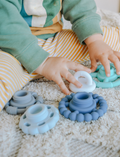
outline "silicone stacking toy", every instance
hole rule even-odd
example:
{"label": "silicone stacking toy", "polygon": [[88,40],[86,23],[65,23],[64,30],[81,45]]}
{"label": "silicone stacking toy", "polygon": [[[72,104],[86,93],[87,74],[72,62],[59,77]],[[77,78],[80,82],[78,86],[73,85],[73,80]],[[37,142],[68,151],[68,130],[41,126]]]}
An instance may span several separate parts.
{"label": "silicone stacking toy", "polygon": [[93,78],[97,78],[99,82],[98,82],[94,80],[95,84],[96,82],[96,87],[107,88],[112,88],[120,85],[120,79],[118,79],[120,76],[120,75],[118,75],[116,74],[116,70],[113,64],[111,62],[110,67],[110,77],[108,77],[106,76],[104,67],[101,65],[99,65],[94,73],[91,73],[91,75]]}
{"label": "silicone stacking toy", "polygon": [[[83,122],[84,121],[88,122],[92,120],[96,120],[100,117],[101,117],[107,112],[107,108],[108,108],[106,100],[102,99],[104,98],[98,95],[99,94],[95,94],[84,92],[80,92],[76,93],[72,93],[71,95],[67,95],[64,99],[63,97],[59,103],[59,110],[60,112],[64,117],[73,121]],[[68,107],[69,109],[69,110],[67,109]]]}
{"label": "silicone stacking toy", "polygon": [[42,97],[37,95],[37,93],[33,92],[26,91],[24,90],[19,90],[21,91],[17,91],[13,96],[11,100],[6,104],[5,108],[7,113],[15,115],[18,114],[24,113],[28,107],[36,103],[37,102],[43,103],[43,99]]}
{"label": "silicone stacking toy", "polygon": [[75,73],[74,76],[76,79],[77,80],[82,84],[82,87],[81,88],[77,88],[74,84],[70,83],[69,87],[72,92],[92,92],[96,87],[96,85],[92,78],[90,74],[84,71],[79,71]]}
{"label": "silicone stacking toy", "polygon": [[39,102],[34,105],[30,106],[22,116],[21,115],[19,126],[21,128],[24,133],[33,135],[41,133],[39,134],[41,134],[46,132],[54,127],[59,119],[59,115],[58,108],[57,110],[54,106],[50,105],[40,104]]}

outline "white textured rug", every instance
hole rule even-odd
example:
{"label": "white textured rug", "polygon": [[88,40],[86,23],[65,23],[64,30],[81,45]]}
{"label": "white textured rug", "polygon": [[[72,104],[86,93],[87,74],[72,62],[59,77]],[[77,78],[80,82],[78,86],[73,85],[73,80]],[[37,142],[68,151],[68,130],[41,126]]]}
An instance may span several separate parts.
{"label": "white textured rug", "polygon": [[[113,89],[97,89],[93,92],[103,96],[107,100],[108,104],[108,110],[106,114],[97,121],[93,121],[89,123],[83,123],[73,122],[65,118],[60,115],[60,119],[56,126],[51,130],[44,134],[40,135],[33,136],[24,134],[18,127],[20,115],[14,116],[8,114],[3,110],[0,114],[0,157],[91,157],[89,156],[96,157],[116,157],[120,156],[120,151],[119,153],[120,147],[120,87]],[[58,103],[64,95],[59,88],[55,83],[44,78],[42,78],[35,81],[31,82],[23,88],[30,91],[35,91],[44,98],[46,104],[51,104],[58,108]],[[101,25],[116,26],[120,27],[120,14],[114,13],[108,11],[104,11],[98,10],[98,12],[102,18]],[[65,21],[64,29],[72,26]],[[84,63],[89,66],[89,62]]]}

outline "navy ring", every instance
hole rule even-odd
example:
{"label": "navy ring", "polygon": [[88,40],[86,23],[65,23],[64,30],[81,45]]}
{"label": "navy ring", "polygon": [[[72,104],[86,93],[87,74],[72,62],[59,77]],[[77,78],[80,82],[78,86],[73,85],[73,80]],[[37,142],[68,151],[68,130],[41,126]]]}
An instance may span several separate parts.
{"label": "navy ring", "polygon": [[73,93],[62,98],[60,102],[59,103],[59,107],[58,107],[60,112],[64,117],[73,121],[83,122],[84,121],[88,122],[92,120],[97,120],[98,118],[103,116],[107,111],[108,106],[106,101],[103,97],[98,95],[98,94],[89,93],[85,92],[78,92],[77,94]]}

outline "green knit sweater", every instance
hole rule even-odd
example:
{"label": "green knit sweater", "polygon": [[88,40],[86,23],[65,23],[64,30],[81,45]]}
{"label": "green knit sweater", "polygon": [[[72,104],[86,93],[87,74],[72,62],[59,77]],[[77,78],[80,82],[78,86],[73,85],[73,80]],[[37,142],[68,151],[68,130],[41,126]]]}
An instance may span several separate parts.
{"label": "green knit sweater", "polygon": [[[37,35],[36,36],[31,32],[32,28],[39,28],[42,33],[38,34],[40,38],[52,36],[60,30],[62,29],[62,13],[66,20],[70,21],[72,25],[72,29],[78,37],[81,44],[83,44],[85,39],[94,34],[98,33],[102,33],[99,23],[100,22],[100,18],[98,14],[96,14],[96,6],[94,0],[0,0],[0,48],[4,51],[12,55],[19,60],[29,73],[32,73],[49,55],[49,53],[42,49],[38,44]],[[49,27],[55,27],[54,33],[49,30],[45,33],[46,32],[45,28]]]}

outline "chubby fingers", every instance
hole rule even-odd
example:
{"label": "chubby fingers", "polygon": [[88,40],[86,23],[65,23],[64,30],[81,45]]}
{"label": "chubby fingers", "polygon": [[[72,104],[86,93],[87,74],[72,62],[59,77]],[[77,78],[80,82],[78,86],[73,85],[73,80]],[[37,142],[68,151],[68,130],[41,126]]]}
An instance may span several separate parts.
{"label": "chubby fingers", "polygon": [[69,69],[76,71],[85,71],[89,73],[91,73],[91,69],[88,68],[78,63],[72,62],[73,61],[68,61],[68,63],[67,64]]}
{"label": "chubby fingers", "polygon": [[104,67],[105,68],[106,76],[108,76],[109,78],[110,74],[110,65],[109,60],[115,65],[116,71],[119,76],[120,74],[120,63],[119,59],[120,57],[119,52],[115,52],[117,53],[111,53],[109,56],[105,55],[103,56],[105,57],[101,57],[100,61]]}
{"label": "chubby fingers", "polygon": [[91,72],[94,72],[96,70],[97,66],[97,64],[96,59],[91,59]]}
{"label": "chubby fingers", "polygon": [[70,93],[70,92],[64,83],[59,73],[55,74],[57,75],[52,76],[52,80],[55,82],[57,83],[55,84],[59,84],[58,85],[64,94],[69,95]]}
{"label": "chubby fingers", "polygon": [[120,75],[120,60],[119,62],[120,56],[120,52],[114,51],[114,55],[113,53],[109,58],[110,61],[113,62],[114,66],[115,66],[117,74]]}
{"label": "chubby fingers", "polygon": [[101,63],[104,67],[106,75],[108,78],[110,75],[110,64],[108,58],[108,56],[106,55],[103,56],[105,57],[101,56],[99,60],[100,60]]}
{"label": "chubby fingers", "polygon": [[63,77],[71,83],[78,87],[79,88],[83,87],[82,86],[82,84],[77,80],[75,78],[69,71],[65,69],[64,72],[63,70],[61,74],[62,76]]}

